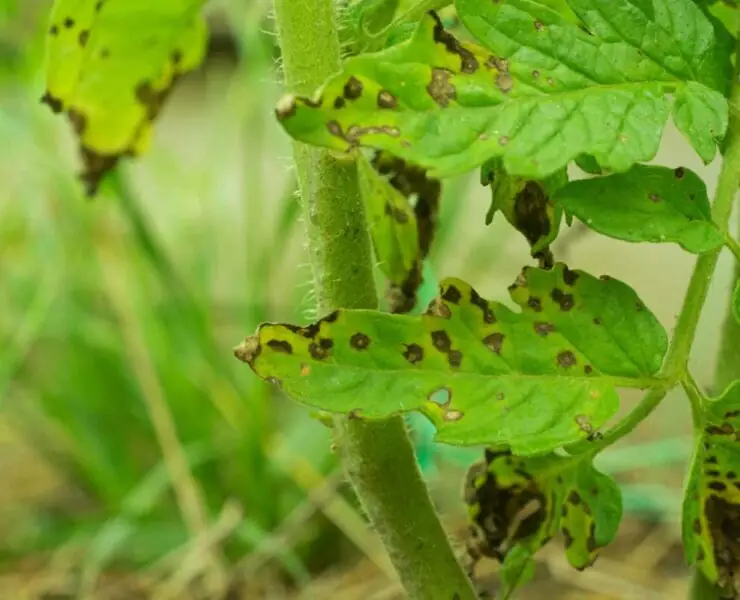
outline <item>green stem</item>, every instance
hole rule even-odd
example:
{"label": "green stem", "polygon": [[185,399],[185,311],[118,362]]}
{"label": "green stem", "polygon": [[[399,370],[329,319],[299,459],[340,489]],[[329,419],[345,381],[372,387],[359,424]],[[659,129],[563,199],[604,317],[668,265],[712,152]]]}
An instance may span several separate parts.
{"label": "green stem", "polygon": [[695,428],[700,427],[701,418],[706,400],[706,398],[699,386],[691,374],[687,371],[686,375],[681,382],[681,384],[691,404],[693,420]]}
{"label": "green stem", "polygon": [[[403,421],[400,417],[373,423],[341,417],[335,422],[336,442],[346,471],[375,529],[380,536],[410,599],[423,600],[434,598],[474,600],[476,595],[469,580],[458,562],[434,510],[419,471]],[[323,312],[336,308],[375,308],[377,304],[372,267],[372,257],[355,162],[335,159],[327,151],[295,143],[294,155],[301,194],[319,308]],[[282,52],[286,84],[291,92],[310,96],[328,77],[340,70],[340,49],[332,0],[274,0],[275,19]]]}
{"label": "green stem", "polygon": [[[732,80],[733,84],[729,105],[730,109],[727,139],[727,146],[718,182],[713,209],[714,220],[726,237],[735,243],[729,244],[731,250],[738,257],[736,241],[728,236],[728,225],[737,191],[740,184],[740,34],[735,49],[735,69]],[[729,310],[722,330],[718,366],[715,375],[715,387],[722,389],[731,381],[740,378],[740,327]],[[721,591],[703,575],[699,569],[695,569],[689,600],[718,600],[723,597]],[[709,255],[705,260],[706,276],[710,278],[718,261],[719,249]],[[740,264],[735,267],[735,280],[740,279]],[[708,288],[710,281],[706,281],[703,287]]]}
{"label": "green stem", "polygon": [[727,248],[731,251],[739,264],[740,264],[740,243],[736,240],[730,235],[726,235],[725,244]]}

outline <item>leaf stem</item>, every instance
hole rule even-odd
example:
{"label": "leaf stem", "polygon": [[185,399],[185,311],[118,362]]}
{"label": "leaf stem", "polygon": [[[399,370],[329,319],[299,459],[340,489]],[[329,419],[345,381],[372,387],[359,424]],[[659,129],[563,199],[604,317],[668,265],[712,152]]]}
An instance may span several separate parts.
{"label": "leaf stem", "polygon": [[725,246],[731,251],[735,258],[738,264],[740,264],[740,243],[736,240],[728,233],[725,238]]}
{"label": "leaf stem", "polygon": [[694,426],[698,428],[703,412],[704,406],[706,402],[706,397],[691,374],[688,370],[681,382],[681,384],[691,404]]}
{"label": "leaf stem", "polygon": [[[457,560],[433,507],[418,468],[402,417],[372,423],[337,416],[335,423],[336,442],[345,470],[375,529],[380,536],[410,600],[446,599],[473,600],[477,597],[471,583]],[[294,143],[294,156],[303,205],[316,292],[322,313],[334,308],[377,308],[373,276],[371,250],[355,161],[339,161],[324,150]],[[340,68],[340,46],[336,28],[333,0],[274,0],[275,20],[282,51],[286,86],[293,92],[308,96]]]}

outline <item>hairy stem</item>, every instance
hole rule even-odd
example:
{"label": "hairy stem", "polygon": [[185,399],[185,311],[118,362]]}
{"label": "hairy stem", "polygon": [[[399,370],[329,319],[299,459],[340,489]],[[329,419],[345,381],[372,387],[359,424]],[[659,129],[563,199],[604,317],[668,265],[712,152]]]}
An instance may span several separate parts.
{"label": "hairy stem", "polygon": [[[399,417],[372,423],[342,417],[335,420],[337,446],[346,471],[374,527],[380,536],[410,599],[423,600],[434,598],[474,600],[476,596],[471,584],[457,560],[434,510],[419,471],[403,420]],[[301,193],[319,307],[322,313],[334,308],[375,308],[377,304],[373,276],[371,250],[355,163],[336,159],[329,152],[296,143],[294,147],[295,164]],[[340,49],[332,0],[274,0],[276,24],[282,51],[286,85],[291,92],[309,95],[340,68]]]}
{"label": "hairy stem", "polygon": [[[740,181],[740,34],[735,49],[735,68],[729,106],[730,110],[726,149],[716,191],[713,212],[714,221],[729,239],[728,226]],[[740,328],[729,311],[722,332],[718,367],[715,377],[715,386],[718,391],[732,381],[740,377]],[[698,259],[692,283],[696,280],[695,287],[703,302],[719,257],[720,249]],[[721,591],[707,579],[700,570],[696,568],[690,594],[690,600],[717,600],[723,597]],[[693,340],[693,333],[687,336],[688,340],[687,354]],[[736,277],[740,275],[740,263],[735,269]],[[697,326],[694,320],[693,327]],[[690,320],[687,325],[692,325]]]}

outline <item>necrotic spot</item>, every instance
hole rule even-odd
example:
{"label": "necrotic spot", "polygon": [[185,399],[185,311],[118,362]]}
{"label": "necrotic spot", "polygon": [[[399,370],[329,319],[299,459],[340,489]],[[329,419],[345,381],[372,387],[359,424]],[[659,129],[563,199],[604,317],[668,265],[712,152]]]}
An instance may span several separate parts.
{"label": "necrotic spot", "polygon": [[572,351],[566,350],[567,351],[560,352],[557,356],[557,362],[560,367],[568,368],[576,364],[576,357]]}
{"label": "necrotic spot", "polygon": [[84,30],[80,32],[79,37],[79,42],[80,46],[85,47],[89,38],[89,31],[85,30]]}
{"label": "necrotic spot", "polygon": [[283,340],[278,340],[272,339],[267,341],[267,346],[276,351],[288,354],[292,354],[292,347],[290,343]]}
{"label": "necrotic spot", "polygon": [[72,28],[73,27],[75,22],[74,21],[73,19],[68,17],[64,21],[64,26],[68,29]]}
{"label": "necrotic spot", "polygon": [[448,361],[451,367],[455,367],[456,368],[460,366],[462,361],[463,356],[461,352],[457,350],[451,350],[448,354]]}
{"label": "necrotic spot", "polygon": [[422,347],[416,344],[412,343],[407,345],[403,355],[406,360],[411,363],[414,364],[422,360],[424,351]]}
{"label": "necrotic spot", "polygon": [[561,311],[568,312],[574,305],[574,299],[572,294],[566,294],[558,288],[554,288],[551,293],[551,297],[559,306]]}
{"label": "necrotic spot", "polygon": [[579,277],[578,273],[569,269],[566,267],[563,272],[563,279],[565,284],[571,286],[575,284]]}
{"label": "necrotic spot", "polygon": [[354,100],[358,98],[362,95],[363,87],[362,82],[352,75],[345,84],[343,90],[344,97],[349,100]]}
{"label": "necrotic spot", "polygon": [[443,299],[453,304],[457,305],[461,299],[462,295],[459,289],[453,285],[449,285],[442,295]]}
{"label": "necrotic spot", "polygon": [[433,344],[437,349],[443,352],[449,352],[451,348],[451,341],[446,331],[442,330],[438,330],[431,333],[431,336]]}
{"label": "necrotic spot", "polygon": [[530,296],[527,302],[527,306],[536,312],[541,312],[542,306],[540,298],[534,296]]}
{"label": "necrotic spot", "polygon": [[546,337],[547,335],[555,330],[555,326],[553,324],[545,322],[534,322],[534,330],[539,336]]}
{"label": "necrotic spot", "polygon": [[363,333],[359,332],[352,335],[350,339],[350,345],[354,348],[358,350],[364,350],[369,346],[371,341],[369,337]]}
{"label": "necrotic spot", "polygon": [[381,90],[378,94],[377,103],[380,108],[389,109],[395,108],[398,105],[397,100],[394,95],[389,92],[385,90]]}
{"label": "necrotic spot", "polygon": [[483,342],[489,349],[498,354],[500,354],[505,336],[504,334],[497,332],[489,335],[484,338]]}

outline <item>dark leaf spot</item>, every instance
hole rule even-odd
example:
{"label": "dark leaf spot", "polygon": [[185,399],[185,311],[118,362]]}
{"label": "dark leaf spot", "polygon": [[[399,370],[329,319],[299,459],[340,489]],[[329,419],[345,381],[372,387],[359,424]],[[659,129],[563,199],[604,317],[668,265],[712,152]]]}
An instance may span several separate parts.
{"label": "dark leaf spot", "polygon": [[340,96],[339,96],[335,98],[334,103],[334,108],[337,109],[341,109],[345,107],[346,102],[344,98]]}
{"label": "dark leaf spot", "polygon": [[541,31],[544,30],[544,24],[538,20],[537,19],[534,23],[534,26],[537,31]]}
{"label": "dark leaf spot", "polygon": [[57,114],[61,112],[63,107],[61,100],[53,96],[47,91],[41,98],[41,102],[49,106],[52,111]]}
{"label": "dark leaf spot", "polygon": [[481,297],[475,289],[471,289],[470,296],[470,303],[480,308],[483,313],[483,319],[486,324],[492,324],[496,322],[495,316],[491,309],[490,310],[489,304],[486,300]]}
{"label": "dark leaf spot", "polygon": [[64,21],[64,26],[68,29],[72,28],[74,26],[75,22],[73,19],[68,17]]}
{"label": "dark leaf spot", "polygon": [[440,68],[432,68],[432,79],[425,89],[430,95],[440,106],[445,107],[449,106],[450,101],[456,99],[456,90],[454,86],[451,82],[452,74],[449,70]]}
{"label": "dark leaf spot", "polygon": [[720,481],[713,481],[708,484],[708,488],[714,491],[721,492],[726,491],[727,487],[725,483]]}
{"label": "dark leaf spot", "polygon": [[685,170],[683,167],[679,167],[674,170],[674,174],[675,178],[680,180],[681,179],[685,176]]}
{"label": "dark leaf spot", "polygon": [[53,36],[59,35],[58,34],[59,30],[57,25],[52,25],[49,30],[49,34]]}
{"label": "dark leaf spot", "polygon": [[551,293],[551,297],[559,306],[561,311],[567,312],[573,308],[574,304],[574,300],[573,295],[569,294],[565,294],[563,291],[556,287]]}
{"label": "dark leaf spot", "polygon": [[736,479],[737,475],[734,471],[728,471],[726,474],[726,478],[729,480],[733,480]]}
{"label": "dark leaf spot", "polygon": [[333,340],[329,338],[320,338],[318,342],[321,349],[326,351],[330,350],[333,346]]}
{"label": "dark leaf spot", "polygon": [[661,198],[660,197],[657,193],[653,192],[649,193],[648,197],[651,202],[656,203],[660,202]]}
{"label": "dark leaf spot", "polygon": [[533,70],[532,72],[532,76],[534,80],[535,79],[539,78],[540,74],[541,73],[537,70]]}
{"label": "dark leaf spot", "polygon": [[174,50],[176,51],[173,51],[170,58],[172,62],[175,66],[179,65],[182,60],[183,56],[182,51],[178,50]]}
{"label": "dark leaf spot", "polygon": [[463,356],[461,352],[457,350],[451,350],[448,354],[448,361],[451,367],[455,368],[460,367],[462,360]]}
{"label": "dark leaf spot", "polygon": [[559,366],[566,368],[572,367],[577,362],[575,354],[569,350],[561,352],[557,355],[557,361]]}
{"label": "dark leaf spot", "polygon": [[565,284],[569,286],[573,286],[577,281],[579,277],[578,273],[569,269],[566,267],[563,272],[563,279]]}
{"label": "dark leaf spot", "polygon": [[81,47],[85,47],[88,41],[89,37],[89,31],[87,30],[82,30],[79,34],[78,39]]}
{"label": "dark leaf spot", "polygon": [[591,553],[595,552],[598,548],[598,546],[595,537],[595,524],[596,523],[592,522],[590,528],[589,537],[588,535],[586,546],[588,552]]}
{"label": "dark leaf spot", "polygon": [[378,94],[377,101],[378,107],[386,109],[391,109],[397,107],[398,103],[396,97],[392,94],[385,90],[381,90]]}
{"label": "dark leaf spot", "polygon": [[292,354],[293,349],[290,343],[283,340],[278,340],[272,339],[267,341],[267,346],[277,352],[280,352],[288,354]]}
{"label": "dark leaf spot", "polygon": [[345,84],[343,90],[344,97],[349,100],[354,100],[358,98],[362,95],[363,85],[361,81],[352,75]]}
{"label": "dark leaf spot", "polygon": [[527,302],[527,306],[536,312],[542,312],[542,306],[540,298],[532,296],[530,296]]}
{"label": "dark leaf spot", "polygon": [[446,331],[442,330],[432,331],[431,336],[433,345],[439,350],[443,352],[449,352],[451,348],[451,341]]}
{"label": "dark leaf spot", "polygon": [[500,72],[496,78],[496,84],[502,93],[507,93],[512,90],[513,84],[513,79],[511,75],[507,72]]}
{"label": "dark leaf spot", "polygon": [[459,289],[453,285],[449,285],[442,295],[443,299],[451,303],[457,305],[461,301],[462,295]]}
{"label": "dark leaf spot", "polygon": [[584,372],[586,375],[590,375],[593,371],[593,367],[590,365],[585,365],[584,368]]}
{"label": "dark leaf spot", "polygon": [[494,352],[500,354],[505,337],[502,333],[497,332],[486,336],[483,340],[484,345]]}
{"label": "dark leaf spot", "polygon": [[327,121],[326,127],[330,134],[339,137],[343,137],[343,133],[342,128],[338,121],[334,120]]}
{"label": "dark leaf spot", "polygon": [[309,354],[316,360],[321,360],[325,359],[328,355],[328,351],[320,347],[318,343],[311,342],[308,347]]}
{"label": "dark leaf spot", "polygon": [[359,332],[352,335],[350,339],[350,345],[354,348],[358,350],[364,350],[370,345],[371,341],[369,337],[363,333]]}
{"label": "dark leaf spot", "polygon": [[534,322],[534,329],[537,334],[543,337],[545,337],[556,329],[554,325],[550,323],[544,322]]}
{"label": "dark leaf spot", "polygon": [[575,506],[579,505],[581,501],[581,499],[580,495],[576,490],[572,490],[569,495],[568,498],[568,502],[569,502]]}
{"label": "dark leaf spot", "polygon": [[406,360],[412,364],[419,362],[423,359],[424,352],[422,346],[412,343],[407,345],[403,355]]}

